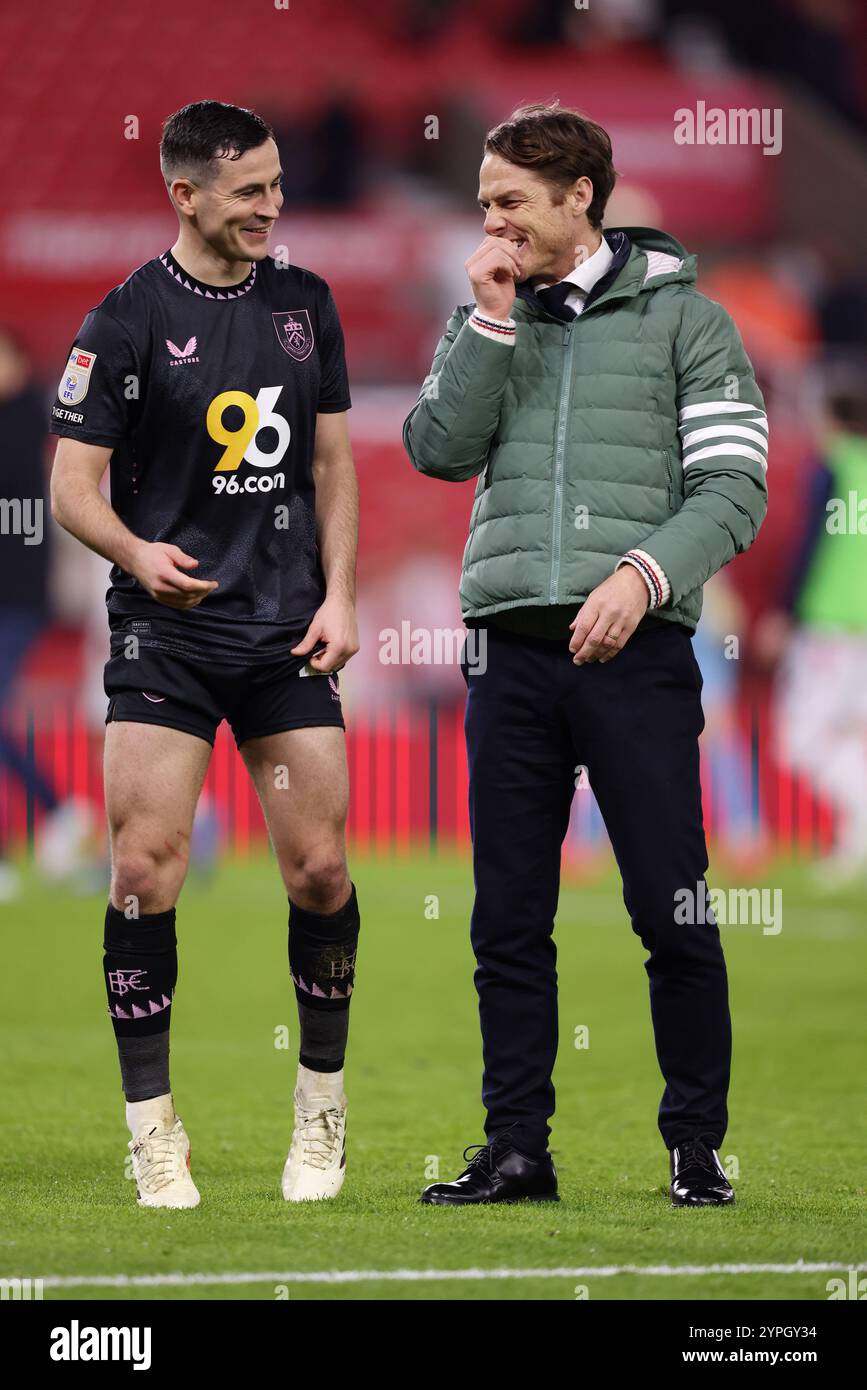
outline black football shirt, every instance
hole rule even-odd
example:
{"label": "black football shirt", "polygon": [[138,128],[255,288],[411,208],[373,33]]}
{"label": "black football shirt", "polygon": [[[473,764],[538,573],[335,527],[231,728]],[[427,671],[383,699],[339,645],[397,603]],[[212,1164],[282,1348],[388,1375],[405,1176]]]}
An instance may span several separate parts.
{"label": "black football shirt", "polygon": [[317,541],[312,464],[317,413],[342,412],[350,407],[342,330],[328,284],[314,273],[265,258],[239,286],[217,288],[195,280],[167,252],[143,265],[88,314],[74,341],[52,410],[52,433],[113,449],[110,466],[111,505],[131,531],[143,540],[172,543],[200,562],[193,575],[220,585],[195,608],[181,612],[155,602],[133,577],[114,566],[106,600],[113,634],[135,633],[142,644],[225,663],[272,660],[297,643],[326,594]]}

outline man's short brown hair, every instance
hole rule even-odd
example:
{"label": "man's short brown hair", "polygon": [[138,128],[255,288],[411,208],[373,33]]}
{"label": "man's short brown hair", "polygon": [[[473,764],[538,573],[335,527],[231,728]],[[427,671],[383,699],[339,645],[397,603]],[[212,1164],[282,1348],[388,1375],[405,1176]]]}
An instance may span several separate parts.
{"label": "man's short brown hair", "polygon": [[516,108],[510,117],[489,131],[484,144],[484,152],[497,154],[510,163],[534,170],[561,190],[560,203],[567,188],[583,175],[589,178],[593,187],[593,198],[587,210],[588,219],[592,227],[599,229],[617,176],[613,165],[611,139],[603,128],[577,111],[554,102],[529,104]]}

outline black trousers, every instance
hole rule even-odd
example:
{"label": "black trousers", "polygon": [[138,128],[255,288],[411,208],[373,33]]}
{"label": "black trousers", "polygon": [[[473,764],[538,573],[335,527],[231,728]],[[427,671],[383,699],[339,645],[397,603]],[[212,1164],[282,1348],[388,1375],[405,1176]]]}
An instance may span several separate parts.
{"label": "black trousers", "polygon": [[552,1074],[558,1042],[556,952],[552,934],[559,895],[560,857],[579,765],[585,766],[619,866],[626,910],[645,951],[656,1053],[665,1084],[657,1122],[667,1148],[700,1133],[721,1146],[726,1128],[731,1039],[726,969],[718,928],[707,901],[687,924],[677,920],[677,890],[703,897],[708,861],[701,806],[698,737],[704,726],[700,697],[702,680],[687,628],[672,624],[637,631],[611,662],[575,666],[567,645],[487,628],[486,670],[470,674],[465,653],[462,668],[468,688],[465,722],[470,778],[469,802],[476,892],[471,925],[482,1036],[487,1137],[509,1128],[516,1146],[532,1154],[546,1151],[554,1105]]}

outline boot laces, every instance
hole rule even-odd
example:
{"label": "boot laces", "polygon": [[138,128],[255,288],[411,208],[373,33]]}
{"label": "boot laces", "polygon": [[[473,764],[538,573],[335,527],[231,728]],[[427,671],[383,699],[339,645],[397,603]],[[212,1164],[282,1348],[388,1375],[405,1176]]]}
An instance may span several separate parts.
{"label": "boot laces", "polygon": [[715,1173],[716,1166],[711,1148],[701,1137],[684,1140],[678,1147],[680,1151],[682,1167],[696,1166]]}
{"label": "boot laces", "polygon": [[495,1161],[496,1151],[510,1145],[508,1130],[498,1134],[487,1144],[469,1145],[463,1152],[463,1157],[470,1168],[477,1167],[487,1174],[492,1176],[496,1166]]}
{"label": "boot laces", "polygon": [[299,1109],[297,1117],[297,1134],[303,1150],[303,1161],[306,1165],[323,1170],[328,1168],[333,1163],[339,1145],[341,1112],[337,1107],[328,1107],[317,1111],[304,1111]]}
{"label": "boot laces", "polygon": [[150,1190],[159,1190],[174,1180],[178,1173],[178,1154],[176,1145],[179,1121],[167,1132],[158,1132],[156,1126],[129,1143],[128,1148],[140,1165],[140,1179]]}

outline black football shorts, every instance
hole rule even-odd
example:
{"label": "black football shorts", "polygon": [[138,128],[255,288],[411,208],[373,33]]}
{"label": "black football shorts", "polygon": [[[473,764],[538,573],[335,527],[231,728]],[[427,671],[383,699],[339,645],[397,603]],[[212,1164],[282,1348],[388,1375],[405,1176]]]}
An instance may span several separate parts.
{"label": "black football shorts", "polygon": [[238,747],[247,740],[297,728],[328,725],[344,728],[338,675],[311,674],[306,658],[288,655],[272,662],[241,665],[216,663],[140,645],[136,659],[128,659],[121,648],[113,653],[105,666],[104,683],[109,702],[106,722],[125,721],[165,726],[198,736],[213,745],[217,727],[225,717],[231,727]]}

